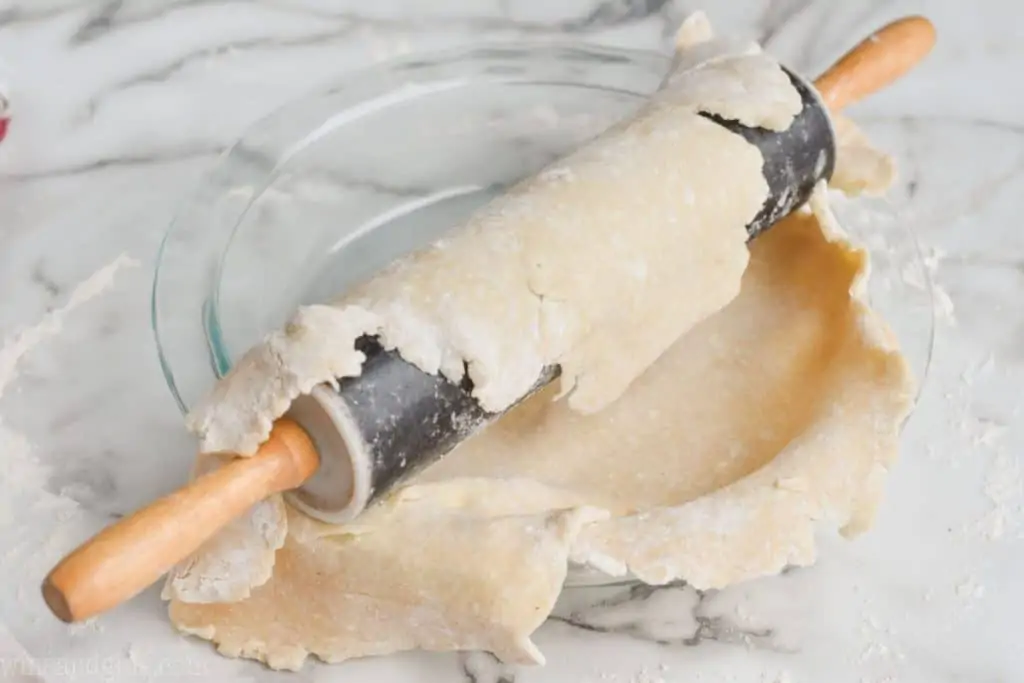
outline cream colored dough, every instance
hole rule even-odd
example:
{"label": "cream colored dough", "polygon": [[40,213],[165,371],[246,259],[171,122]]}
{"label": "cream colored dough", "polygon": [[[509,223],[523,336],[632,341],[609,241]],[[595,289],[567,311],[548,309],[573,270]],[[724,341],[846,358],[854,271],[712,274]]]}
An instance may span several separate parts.
{"label": "cream colored dough", "polygon": [[[467,366],[477,399],[489,410],[500,411],[522,397],[549,363],[561,365],[572,408],[591,413],[608,404],[682,333],[735,297],[748,258],[745,228],[767,196],[760,152],[739,136],[698,114],[706,109],[755,125],[783,129],[802,108],[799,96],[778,64],[764,53],[726,52],[731,46],[713,39],[699,14],[679,34],[699,43],[683,48],[664,85],[636,115],[483,208],[463,226],[430,247],[397,262],[332,305],[301,309],[291,326],[248,353],[189,418],[190,427],[200,435],[203,452],[230,451],[252,454],[294,397],[322,382],[358,373],[362,356],[344,341],[372,332],[422,369],[460,380]],[[618,334],[640,322],[645,328],[630,340],[630,354],[621,354]]]}
{"label": "cream colored dough", "polygon": [[[735,48],[715,40],[703,15],[694,15],[680,29],[677,68],[639,116],[514,190],[436,246],[398,263],[333,306],[310,307],[245,357],[190,419],[206,451],[253,452],[294,396],[325,380],[358,372],[362,357],[340,341],[375,332],[420,367],[458,377],[465,360],[483,403],[504,408],[552,361],[564,365],[567,379],[534,397],[356,520],[340,527],[314,522],[272,497],[177,569],[166,584],[172,620],[182,631],[213,640],[224,654],[257,658],[276,668],[299,668],[310,652],[327,661],[412,649],[483,649],[516,664],[544,661],[529,636],[548,615],[570,566],[657,584],[681,578],[700,588],[718,587],[814,560],[813,532],[821,523],[851,534],[868,526],[910,402],[912,382],[893,337],[862,299],[866,255],[846,241],[827,206],[827,188],[819,186],[811,207],[783,221],[747,248],[743,228],[766,196],[757,149],[694,114],[704,108],[769,127],[784,127],[794,114],[794,92],[777,65],[753,46]],[[891,165],[846,121],[836,178],[850,192],[877,190],[892,177]],[[681,158],[710,160],[704,166],[675,168]]]}

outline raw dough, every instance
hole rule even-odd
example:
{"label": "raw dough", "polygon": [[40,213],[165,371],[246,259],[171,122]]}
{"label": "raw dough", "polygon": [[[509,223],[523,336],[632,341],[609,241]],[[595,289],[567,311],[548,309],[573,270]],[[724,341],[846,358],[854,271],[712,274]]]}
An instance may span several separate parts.
{"label": "raw dough", "polygon": [[[299,668],[309,652],[329,661],[406,649],[485,649],[512,663],[544,661],[528,637],[550,611],[570,564],[660,584],[680,577],[699,588],[718,587],[814,560],[813,531],[820,521],[853,533],[868,526],[910,402],[912,382],[892,335],[862,299],[867,255],[847,242],[827,206],[825,186],[818,187],[811,207],[784,220],[746,249],[744,227],[766,196],[758,151],[694,113],[703,108],[767,127],[786,127],[800,103],[776,62],[751,47],[735,48],[713,39],[704,16],[695,14],[680,29],[677,68],[641,114],[512,192],[439,245],[400,262],[335,305],[311,307],[245,357],[190,419],[206,454],[229,449],[251,454],[295,395],[322,381],[358,372],[361,356],[338,341],[372,331],[423,368],[458,378],[466,361],[482,403],[502,409],[534,381],[543,365],[556,360],[566,368],[567,382],[540,393],[349,525],[331,526],[313,521],[272,499],[209,544],[170,576],[171,619],[181,630],[212,639],[224,654],[259,658],[275,668]],[[850,128],[851,157],[843,146],[836,177],[853,191],[872,190],[891,177],[891,165]],[[583,276],[601,272],[599,287]]]}
{"label": "raw dough", "polygon": [[371,332],[422,369],[459,381],[468,367],[476,396],[488,410],[501,411],[527,392],[548,364],[559,363],[571,407],[591,413],[609,404],[686,330],[736,297],[748,257],[746,226],[762,206],[769,190],[761,172],[763,161],[759,149],[698,113],[706,110],[755,126],[784,130],[803,106],[788,77],[772,58],[748,48],[734,55],[728,43],[714,39],[702,14],[684,23],[676,65],[661,88],[638,114],[483,208],[467,224],[429,248],[397,262],[344,297],[336,306],[311,306],[300,311],[291,326],[246,355],[189,418],[190,427],[201,436],[201,451],[252,454],[293,399],[317,384],[358,373],[363,355],[343,341]]}

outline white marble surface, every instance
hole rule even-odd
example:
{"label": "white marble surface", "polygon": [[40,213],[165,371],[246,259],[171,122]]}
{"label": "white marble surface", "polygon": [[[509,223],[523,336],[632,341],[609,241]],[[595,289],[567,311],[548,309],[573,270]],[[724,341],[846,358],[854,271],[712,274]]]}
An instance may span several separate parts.
{"label": "white marble surface", "polygon": [[[544,668],[511,670],[482,655],[406,655],[333,666],[309,664],[301,674],[271,674],[255,664],[220,659],[206,643],[180,638],[169,627],[155,589],[98,621],[69,630],[46,615],[36,592],[40,579],[56,558],[105,522],[180,484],[186,477],[192,446],[158,369],[148,322],[149,289],[158,241],[173,210],[219,153],[256,118],[350,69],[398,54],[478,41],[552,37],[663,50],[676,20],[700,2],[559,0],[378,0],[268,0],[263,2],[10,0],[0,3],[0,57],[10,72],[15,119],[0,152],[0,332],[5,339],[0,361],[0,680],[295,680],[547,683],[804,682],[826,683],[1003,683],[1023,680],[1024,532],[1020,464],[1024,433],[1019,417],[1024,369],[1024,233],[1018,225],[1024,194],[1024,5],[1014,0],[897,2],[878,0],[743,0],[705,3],[718,26],[761,39],[790,66],[814,73],[872,27],[909,10],[927,13],[940,29],[939,49],[913,77],[853,110],[871,134],[898,155],[903,177],[889,201],[922,242],[941,303],[933,364],[875,529],[852,543],[826,537],[816,566],[704,596],[684,586],[578,592],[536,636],[550,663]],[[111,287],[86,302],[74,286],[123,253],[140,263],[119,269]]]}

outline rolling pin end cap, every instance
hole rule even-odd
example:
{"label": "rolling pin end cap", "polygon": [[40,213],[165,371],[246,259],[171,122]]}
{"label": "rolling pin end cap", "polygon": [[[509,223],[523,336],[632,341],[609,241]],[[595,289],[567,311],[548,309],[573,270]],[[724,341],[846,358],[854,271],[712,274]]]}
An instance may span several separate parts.
{"label": "rolling pin end cap", "polygon": [[57,618],[66,623],[73,623],[75,619],[65,595],[53,582],[52,578],[48,576],[44,581],[42,585],[42,595],[45,602],[51,611]]}
{"label": "rolling pin end cap", "polygon": [[320,464],[315,474],[301,486],[284,494],[289,503],[301,511],[321,521],[338,524],[352,521],[367,505],[372,495],[373,464],[367,445],[345,403],[331,387],[322,384],[294,401],[286,416],[299,424],[312,440],[320,456]]}

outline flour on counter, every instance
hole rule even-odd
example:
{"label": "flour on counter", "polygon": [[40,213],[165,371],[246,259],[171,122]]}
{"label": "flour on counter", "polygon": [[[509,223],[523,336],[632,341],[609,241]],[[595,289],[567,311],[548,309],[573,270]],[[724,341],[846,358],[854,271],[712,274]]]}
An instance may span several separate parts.
{"label": "flour on counter", "polygon": [[1024,483],[1021,476],[1020,466],[1016,460],[1001,451],[993,459],[987,472],[984,493],[991,504],[991,508],[975,525],[977,532],[986,540],[998,540],[1004,537],[1008,529],[1019,527],[1024,497]]}
{"label": "flour on counter", "polygon": [[922,258],[924,264],[930,275],[934,276],[937,272],[941,262],[946,256],[946,252],[938,247],[929,247],[924,250]]}
{"label": "flour on counter", "polygon": [[[907,658],[895,643],[896,630],[891,624],[882,620],[874,613],[866,609],[861,615],[860,634],[864,642],[863,648],[857,661],[861,669],[869,672],[871,676],[864,676],[859,680],[872,683],[897,680],[893,674]],[[870,606],[872,602],[870,598],[865,598],[865,605]]]}
{"label": "flour on counter", "polygon": [[[0,352],[0,399],[17,377],[19,364],[23,358],[40,344],[57,335],[62,331],[65,318],[77,308],[105,291],[112,286],[116,273],[123,268],[137,266],[139,262],[123,254],[81,283],[72,292],[65,305],[48,313],[35,325],[21,329],[6,339]],[[22,435],[12,430],[4,424],[0,415],[0,450],[3,454],[0,464],[0,485],[19,491],[38,491],[42,493],[49,474],[46,467],[32,454],[30,442]]]}
{"label": "flour on counter", "polygon": [[632,679],[629,683],[670,683],[667,679],[662,676],[660,671],[651,671],[651,669],[647,667],[642,667]]}
{"label": "flour on counter", "polygon": [[901,268],[900,273],[901,280],[909,286],[920,291],[927,291],[927,285],[924,272],[918,267],[916,262],[908,262]]}
{"label": "flour on counter", "polygon": [[[25,496],[30,497],[33,514],[39,514],[45,511],[55,514],[57,521],[65,521],[81,513],[78,504],[72,499],[47,492],[45,487],[50,471],[32,452],[32,445],[28,438],[7,426],[0,416],[0,502],[0,529],[19,518],[15,511],[5,509],[6,500],[11,505],[24,505]],[[115,276],[121,269],[138,265],[137,261],[123,254],[81,283],[72,292],[64,306],[49,312],[36,324],[19,330],[5,339],[0,352],[0,399],[17,379],[19,363],[32,351],[44,342],[60,334],[65,320],[74,310],[109,289],[113,284]],[[46,552],[62,542],[59,534],[53,534],[40,546],[33,549],[34,553]],[[101,630],[94,619],[72,627],[72,633]],[[20,603],[38,599],[36,594],[29,596],[19,587],[16,596]],[[0,561],[17,553],[20,549],[16,546],[7,549]],[[3,645],[5,630],[0,620],[0,645]]]}
{"label": "flour on counter", "polygon": [[940,285],[933,282],[934,309],[938,320],[952,327],[956,325],[955,309],[955,305],[952,299],[946,290]]}
{"label": "flour on counter", "polygon": [[[955,306],[953,301],[949,294],[935,279],[940,265],[945,256],[945,252],[935,247],[930,247],[923,250],[922,261],[932,284],[933,303],[936,316],[938,320],[952,327],[956,325]],[[905,276],[903,281],[908,281]]]}
{"label": "flour on counter", "polygon": [[955,590],[957,597],[966,600],[974,600],[981,599],[985,594],[985,586],[978,581],[974,576],[969,576],[957,585]]}
{"label": "flour on counter", "polygon": [[969,397],[962,407],[957,427],[960,434],[968,441],[970,446],[975,450],[983,447],[994,448],[1009,430],[1009,426],[1000,420],[994,418],[979,416],[971,410]]}
{"label": "flour on counter", "polygon": [[962,383],[968,386],[972,386],[977,377],[990,374],[995,369],[996,361],[993,353],[991,352],[979,363],[968,367],[964,369],[960,376]]}
{"label": "flour on counter", "polygon": [[84,621],[73,623],[68,625],[68,631],[73,635],[80,635],[88,633],[98,633],[103,631],[103,627],[95,616]]}

